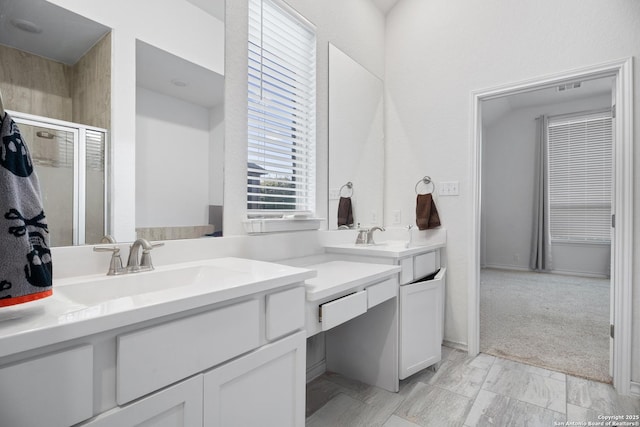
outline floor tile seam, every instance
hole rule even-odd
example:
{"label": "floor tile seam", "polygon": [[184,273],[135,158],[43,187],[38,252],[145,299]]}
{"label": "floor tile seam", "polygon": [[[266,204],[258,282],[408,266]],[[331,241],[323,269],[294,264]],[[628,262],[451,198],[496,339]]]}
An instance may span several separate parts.
{"label": "floor tile seam", "polygon": [[[535,406],[539,408],[557,413],[565,416],[566,418],[567,412],[563,413],[538,404],[520,399],[514,396],[511,396],[500,393],[496,393],[496,392],[489,390],[485,390],[509,399],[515,400],[519,402]],[[565,412],[567,409],[567,403],[565,400]]]}
{"label": "floor tile seam", "polygon": [[[493,356],[494,359],[489,369],[487,369],[485,377],[479,390],[478,391],[478,395],[481,390],[484,390],[491,391],[487,389],[485,387],[490,372],[493,368],[497,362],[498,358],[497,356],[491,355],[489,356]],[[487,354],[489,353],[484,353]]]}
{"label": "floor tile seam", "polygon": [[448,392],[464,398],[471,401],[472,403],[475,402],[476,397],[477,397],[477,392],[475,396],[475,397],[471,397],[467,396],[455,391],[450,390],[446,388],[436,384],[426,384],[426,385],[431,387],[438,388],[439,390]]}
{"label": "floor tile seam", "polygon": [[[508,366],[504,366],[504,370],[507,371],[521,373],[531,375],[535,375],[536,377],[545,378],[549,380],[558,382],[560,383],[565,382],[565,389],[567,386],[567,382],[566,378],[568,374],[561,372],[560,373],[565,375],[565,378],[562,380],[555,378],[551,376],[545,375],[526,369],[522,369],[518,367]],[[539,367],[534,365],[525,364],[525,363],[516,362],[526,367],[530,367],[542,369],[556,373],[557,371],[552,371],[548,369]],[[509,360],[508,358],[504,360]]]}

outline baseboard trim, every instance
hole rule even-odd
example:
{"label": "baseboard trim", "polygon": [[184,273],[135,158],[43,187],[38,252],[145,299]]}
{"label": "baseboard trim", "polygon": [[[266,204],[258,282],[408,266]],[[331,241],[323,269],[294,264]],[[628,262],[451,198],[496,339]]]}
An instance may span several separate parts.
{"label": "baseboard trim", "polygon": [[468,348],[467,344],[452,341],[444,340],[443,341],[442,345],[448,347],[466,352],[468,352]]}
{"label": "baseboard trim", "polygon": [[326,360],[323,360],[307,368],[306,373],[306,382],[308,383],[320,376],[326,372]]}
{"label": "baseboard trim", "polygon": [[576,271],[560,270],[552,270],[550,273],[554,274],[572,276],[588,277],[595,278],[599,278],[606,279],[610,278],[608,275],[599,273],[580,272]]}
{"label": "baseboard trim", "polygon": [[640,383],[631,381],[630,384],[630,393],[631,395],[640,396]]}
{"label": "baseboard trim", "polygon": [[[565,270],[552,270],[544,273],[571,276],[575,276],[595,278],[603,278],[605,279],[610,278],[608,275],[600,273],[586,272],[575,271]],[[527,267],[509,265],[493,264],[487,264],[480,268],[484,269],[510,270],[512,271],[535,272]]]}
{"label": "baseboard trim", "polygon": [[487,268],[490,269],[506,270],[519,271],[523,271],[527,272],[531,271],[530,268],[521,266],[506,265],[496,264],[486,264],[481,267],[483,269]]}

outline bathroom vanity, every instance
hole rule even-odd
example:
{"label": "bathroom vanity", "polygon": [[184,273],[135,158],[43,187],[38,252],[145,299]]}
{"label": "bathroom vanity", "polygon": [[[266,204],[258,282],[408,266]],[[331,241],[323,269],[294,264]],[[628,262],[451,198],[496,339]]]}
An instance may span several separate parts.
{"label": "bathroom vanity", "polygon": [[444,332],[444,311],[446,268],[441,265],[441,250],[446,244],[446,229],[439,229],[430,233],[428,238],[410,245],[406,241],[394,240],[372,245],[359,245],[351,243],[325,245],[325,249],[328,254],[337,254],[345,260],[398,266],[400,270],[399,281],[399,378],[404,379],[425,368],[437,364],[441,359],[441,348]]}
{"label": "bathroom vanity", "polygon": [[315,275],[311,270],[237,258],[220,258],[214,260],[161,267],[155,271],[112,277],[97,276],[62,280],[55,286],[54,297],[0,312],[0,411],[3,426],[86,426],[169,425],[201,426],[256,425],[304,426],[305,372],[305,281]]}

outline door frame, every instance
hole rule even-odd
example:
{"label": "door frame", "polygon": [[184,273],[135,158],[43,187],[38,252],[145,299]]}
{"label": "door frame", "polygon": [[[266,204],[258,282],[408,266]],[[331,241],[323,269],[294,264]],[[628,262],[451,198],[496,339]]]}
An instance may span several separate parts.
{"label": "door frame", "polygon": [[629,394],[631,381],[632,274],[633,256],[633,90],[632,84],[633,71],[633,58],[629,57],[604,63],[472,92],[471,99],[470,159],[472,208],[470,229],[472,240],[469,251],[468,290],[468,350],[470,357],[479,354],[480,328],[480,285],[482,154],[482,116],[481,101],[550,87],[576,80],[606,77],[616,77],[614,93],[616,101],[614,155],[614,202],[612,208],[615,219],[612,247],[611,279],[614,311],[615,338],[613,342],[613,385],[620,394]]}

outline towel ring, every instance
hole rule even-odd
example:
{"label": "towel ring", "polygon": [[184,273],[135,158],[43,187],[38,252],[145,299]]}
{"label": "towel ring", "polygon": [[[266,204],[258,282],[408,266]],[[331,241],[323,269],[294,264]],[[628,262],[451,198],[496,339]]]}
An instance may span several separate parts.
{"label": "towel ring", "polygon": [[[351,197],[353,194],[353,183],[349,181],[347,183],[340,187],[339,193],[340,197]],[[342,192],[345,187],[349,190],[349,194],[345,196],[342,195]]]}
{"label": "towel ring", "polygon": [[[421,195],[419,194],[428,194],[432,193],[435,189],[435,185],[429,176],[424,176],[422,179],[417,182],[415,186],[415,190],[416,194]],[[426,185],[431,184],[432,188],[430,192],[422,193],[418,192],[418,186],[422,183]]]}

